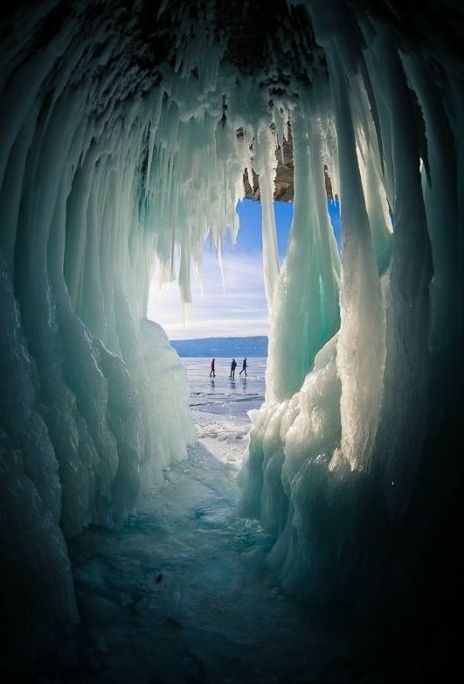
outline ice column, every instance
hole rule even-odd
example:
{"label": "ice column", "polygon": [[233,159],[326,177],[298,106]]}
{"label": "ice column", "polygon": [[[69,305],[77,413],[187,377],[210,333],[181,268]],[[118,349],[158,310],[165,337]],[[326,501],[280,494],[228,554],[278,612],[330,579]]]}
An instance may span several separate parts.
{"label": "ice column", "polygon": [[271,325],[267,389],[269,398],[281,400],[289,397],[299,389],[314,360],[315,355],[326,341],[336,332],[339,323],[338,298],[338,284],[339,262],[332,229],[328,220],[320,142],[321,130],[314,121],[310,103],[306,102],[293,113],[292,123],[295,175],[295,193],[292,229],[288,253],[275,288]]}
{"label": "ice column", "polygon": [[380,282],[371,242],[371,233],[358,163],[354,130],[347,85],[347,76],[334,45],[326,45],[332,77],[334,104],[338,138],[339,169],[341,198],[341,214],[343,229],[342,281],[340,294],[341,312],[341,323],[337,351],[337,367],[342,386],[341,403],[342,438],[341,447],[352,468],[369,469],[373,442],[376,433],[382,386],[385,353],[384,322]]}
{"label": "ice column", "polygon": [[428,398],[430,311],[429,287],[432,274],[431,248],[427,225],[419,168],[419,150],[411,96],[397,51],[387,31],[381,31],[375,45],[382,68],[386,98],[391,104],[388,111],[392,143],[392,166],[390,175],[394,180],[395,237],[390,276],[390,292],[387,310],[386,362],[381,421],[375,451],[376,465],[383,474],[391,509],[400,516],[408,502],[414,482],[425,437]]}
{"label": "ice column", "polygon": [[434,388],[430,419],[438,426],[445,415],[449,399],[461,401],[455,394],[455,387],[448,381],[449,372],[454,373],[455,361],[459,354],[459,341],[462,336],[462,297],[460,267],[460,251],[461,243],[458,213],[457,160],[452,131],[447,116],[446,107],[450,100],[447,83],[442,84],[444,92],[440,91],[418,58],[410,55],[402,57],[406,73],[417,95],[424,119],[427,148],[426,160],[421,162],[421,176],[427,223],[433,254],[433,277],[430,290],[431,302],[431,320],[430,343],[432,384]]}

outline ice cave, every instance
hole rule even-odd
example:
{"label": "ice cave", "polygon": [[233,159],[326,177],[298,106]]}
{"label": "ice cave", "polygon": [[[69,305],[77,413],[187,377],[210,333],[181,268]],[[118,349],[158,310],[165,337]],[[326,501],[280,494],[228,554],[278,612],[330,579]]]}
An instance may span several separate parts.
{"label": "ice cave", "polygon": [[[0,584],[2,629],[0,675],[2,682],[283,682],[340,683],[453,681],[460,659],[457,623],[462,622],[463,568],[460,549],[463,462],[462,449],[464,230],[464,9],[460,0],[21,0],[4,8],[1,20],[0,121]],[[270,326],[265,402],[254,412],[232,517],[209,528],[193,525],[187,503],[200,486],[201,461],[190,459],[198,438],[189,405],[186,374],[162,327],[146,318],[148,294],[155,263],[165,281],[177,279],[182,303],[191,301],[191,273],[201,270],[203,241],[210,239],[220,261],[224,239],[238,236],[237,201],[258,194],[262,209],[263,270]],[[293,203],[293,222],[286,261],[279,264],[273,200],[278,195]],[[341,200],[342,248],[338,251],[327,211],[328,188]],[[163,594],[170,573],[161,559],[176,548],[183,576]],[[204,477],[212,478],[217,467],[212,461]],[[215,490],[206,478],[202,493]]]}

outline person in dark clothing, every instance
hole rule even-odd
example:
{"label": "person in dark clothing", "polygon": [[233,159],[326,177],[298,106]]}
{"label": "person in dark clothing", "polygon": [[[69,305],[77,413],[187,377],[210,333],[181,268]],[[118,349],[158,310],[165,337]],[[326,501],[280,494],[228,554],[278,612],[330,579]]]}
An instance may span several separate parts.
{"label": "person in dark clothing", "polygon": [[247,361],[246,356],[243,360],[242,369],[239,374],[240,376],[243,372],[247,377]]}
{"label": "person in dark clothing", "polygon": [[211,367],[209,377],[215,377],[215,358],[213,358],[211,362]]}
{"label": "person in dark clothing", "polygon": [[229,378],[230,377],[233,381],[235,378],[235,371],[237,364],[234,358],[231,363],[231,369]]}

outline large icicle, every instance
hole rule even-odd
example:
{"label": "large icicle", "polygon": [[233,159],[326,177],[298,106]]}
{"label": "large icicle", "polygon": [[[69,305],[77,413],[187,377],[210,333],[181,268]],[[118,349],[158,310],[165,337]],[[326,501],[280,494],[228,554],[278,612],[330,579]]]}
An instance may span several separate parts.
{"label": "large icicle", "polygon": [[431,249],[427,226],[419,169],[419,149],[410,96],[400,59],[390,37],[386,34],[378,38],[379,57],[385,65],[386,93],[396,105],[390,111],[394,170],[391,175],[395,180],[395,237],[390,278],[390,293],[387,311],[386,365],[381,426],[376,447],[377,467],[383,470],[389,499],[394,510],[403,512],[411,493],[425,436],[425,422],[427,418],[428,390],[429,335],[430,329],[429,288],[432,275]]}
{"label": "large icicle", "polygon": [[306,375],[311,368],[316,353],[337,330],[339,322],[338,302],[338,254],[330,245],[334,240],[327,215],[320,142],[321,130],[311,116],[308,104],[305,109],[299,108],[294,111],[292,122],[295,174],[295,193],[293,219],[290,242],[287,256],[275,289],[273,314],[271,320],[269,360],[267,379],[268,397],[280,400],[289,397],[300,388]]}
{"label": "large icicle", "polygon": [[262,210],[262,235],[263,265],[265,288],[269,311],[271,311],[275,285],[279,272],[279,258],[277,244],[277,237],[273,198],[274,198],[274,183],[277,165],[276,151],[276,141],[269,127],[268,128],[260,132],[256,144],[257,149],[253,161],[254,169],[259,176],[259,181]]}
{"label": "large icicle", "polygon": [[343,234],[342,280],[340,297],[341,311],[341,323],[337,351],[337,367],[342,386],[341,399],[341,415],[342,431],[341,448],[351,467],[368,470],[378,421],[385,355],[384,318],[380,282],[371,242],[371,233],[357,158],[355,137],[347,87],[347,77],[333,44],[326,46],[334,87],[334,106],[338,137],[339,169]]}

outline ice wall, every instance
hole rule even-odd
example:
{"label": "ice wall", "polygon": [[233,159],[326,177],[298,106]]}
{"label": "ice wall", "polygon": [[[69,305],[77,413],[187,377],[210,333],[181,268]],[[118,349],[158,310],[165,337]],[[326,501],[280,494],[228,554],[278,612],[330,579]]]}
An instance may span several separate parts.
{"label": "ice wall", "polygon": [[0,401],[1,446],[2,556],[0,582],[6,622],[14,626],[3,645],[10,661],[27,640],[31,656],[52,644],[57,631],[79,621],[65,540],[91,525],[120,526],[131,512],[148,505],[165,466],[184,457],[195,436],[188,408],[186,376],[162,329],[144,320],[151,275],[155,263],[165,279],[177,278],[183,303],[190,302],[190,267],[201,268],[202,243],[210,234],[220,256],[224,231],[234,238],[238,227],[235,206],[244,193],[243,174],[253,168],[261,174],[266,207],[263,235],[270,308],[278,269],[272,190],[276,148],[283,143],[292,104],[275,99],[273,80],[261,87],[251,73],[243,74],[227,54],[228,40],[218,23],[215,2],[154,7],[140,0],[128,4],[45,1],[8,13],[0,25],[2,52],[0,130],[0,201],[2,217],[0,240],[2,341],[1,346],[2,395]]}
{"label": "ice wall", "polygon": [[[187,445],[196,439],[188,407],[186,375],[161,328],[143,320],[155,246],[162,256],[162,227],[151,228],[147,217],[148,193],[157,192],[146,171],[154,151],[164,90],[152,89],[140,69],[129,69],[130,42],[117,27],[117,14],[108,13],[83,22],[84,4],[63,10],[59,3],[39,3],[34,8],[21,10],[2,26],[2,103],[0,117],[0,199],[2,218],[0,238],[1,328],[0,362],[2,385],[0,405],[1,447],[1,578],[2,612],[8,634],[3,644],[9,662],[26,643],[28,655],[57,643],[56,630],[79,621],[65,540],[92,524],[111,526],[122,524],[128,514],[148,503],[165,467],[187,455]],[[162,154],[158,136],[156,155]]]}
{"label": "ice wall", "polygon": [[[326,94],[314,83],[303,117],[296,107],[292,119],[295,150],[295,213],[288,255],[274,289],[266,402],[253,416],[248,459],[240,478],[243,485],[242,514],[258,517],[277,540],[268,559],[286,588],[312,603],[340,601],[372,610],[375,605],[400,615],[419,606],[429,618],[439,603],[442,607],[454,593],[435,584],[444,571],[436,555],[438,547],[446,555],[443,529],[453,529],[463,469],[456,455],[460,438],[459,420],[463,374],[456,347],[462,343],[462,96],[463,66],[444,37],[451,28],[447,21],[434,39],[423,15],[414,15],[415,31],[405,36],[399,7],[379,8],[378,14],[341,2],[300,2],[312,17],[316,40],[323,47],[327,62],[329,90]],[[321,154],[340,199],[343,237],[340,280],[329,233],[320,231],[322,200],[317,173]],[[340,326],[338,331],[337,291],[340,287]],[[460,12],[453,19],[462,25]]]}

